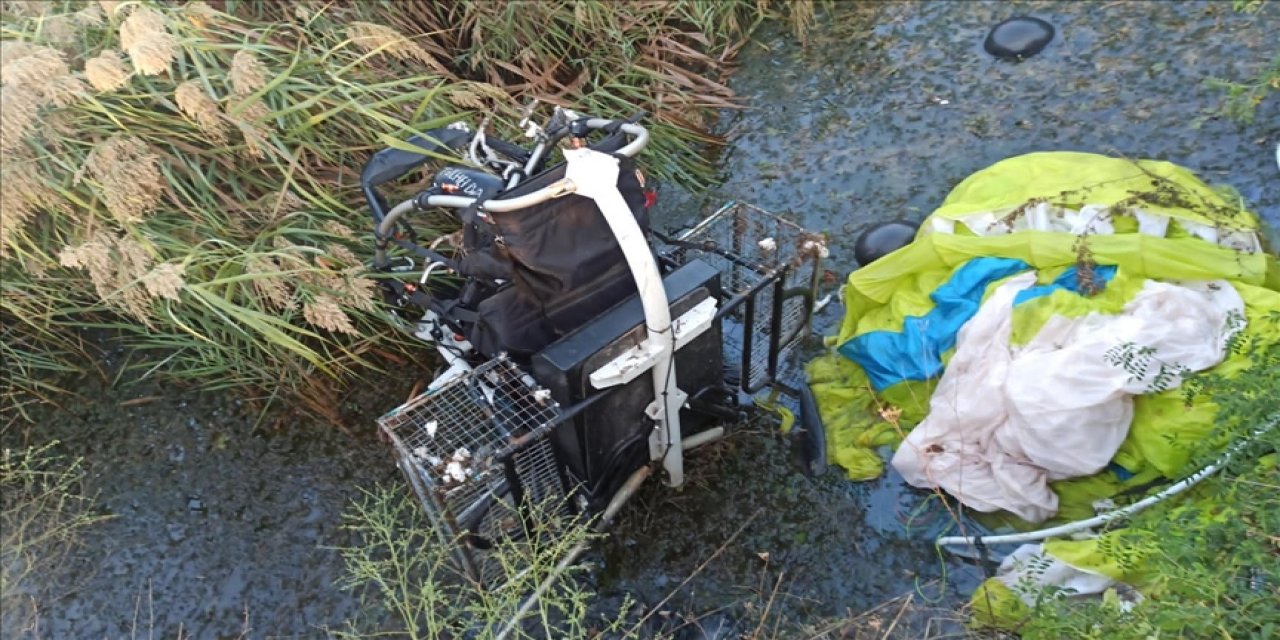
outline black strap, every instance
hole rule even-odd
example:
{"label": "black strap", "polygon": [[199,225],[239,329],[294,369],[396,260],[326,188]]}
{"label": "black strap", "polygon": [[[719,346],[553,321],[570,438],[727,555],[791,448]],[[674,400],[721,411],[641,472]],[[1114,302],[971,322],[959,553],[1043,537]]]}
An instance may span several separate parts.
{"label": "black strap", "polygon": [[466,208],[462,210],[461,219],[463,224],[480,224],[479,217],[480,205],[492,198],[505,188],[503,187],[491,187],[489,188],[482,188],[480,194],[476,196],[472,204]]}
{"label": "black strap", "polygon": [[978,553],[985,576],[988,579],[995,577],[995,569],[993,568],[996,564],[991,556],[990,551],[982,536],[979,536],[974,539],[974,545],[975,549]]}
{"label": "black strap", "polygon": [[459,301],[441,301],[431,296],[414,285],[410,287],[400,280],[392,279],[387,279],[381,281],[391,292],[397,300],[406,300],[424,309],[435,311],[446,322],[452,324],[473,324],[478,316],[474,311],[461,307]]}
{"label": "black strap", "polygon": [[442,263],[451,269],[456,270],[456,265],[453,260],[439,253],[403,238],[397,237],[392,239],[397,245],[406,250],[432,262],[438,262]]}

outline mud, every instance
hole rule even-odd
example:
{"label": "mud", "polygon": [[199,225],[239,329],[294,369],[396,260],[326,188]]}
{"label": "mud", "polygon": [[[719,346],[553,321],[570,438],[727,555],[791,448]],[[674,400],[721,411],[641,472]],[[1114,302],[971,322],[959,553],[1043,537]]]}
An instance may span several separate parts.
{"label": "mud", "polygon": [[[661,223],[673,229],[731,197],[785,213],[833,238],[831,268],[842,274],[853,268],[853,243],[859,231],[878,220],[923,218],[964,176],[1004,157],[1038,150],[1069,149],[1165,159],[1192,167],[1212,181],[1228,182],[1274,225],[1280,225],[1280,179],[1273,148],[1280,139],[1280,100],[1273,96],[1261,105],[1252,126],[1215,117],[1223,92],[1202,85],[1209,76],[1239,79],[1255,76],[1275,53],[1279,6],[1265,2],[1262,16],[1237,15],[1230,3],[1116,2],[1106,3],[932,2],[837,4],[835,15],[822,14],[806,47],[781,28],[769,29],[745,49],[734,85],[750,107],[723,119],[730,141],[722,156],[725,184],[707,195],[663,193]],[[27,434],[7,430],[4,443],[59,438],[66,453],[87,457],[89,489],[112,520],[89,531],[67,568],[71,581],[43,609],[42,637],[322,637],[360,606],[355,597],[334,587],[343,567],[333,547],[345,543],[338,515],[363,488],[399,480],[384,447],[363,427],[354,438],[306,417],[291,418],[284,429],[267,428],[230,393],[130,387],[81,390],[94,400],[54,413]],[[666,605],[674,614],[709,612],[745,599],[765,604],[778,584],[775,614],[811,619],[861,611],[906,592],[945,608],[982,577],[970,564],[938,557],[926,541],[948,523],[935,506],[891,477],[874,483],[848,483],[835,469],[817,479],[800,475],[785,441],[758,423],[691,457],[688,486],[675,492],[653,483],[625,511],[607,542],[594,555],[603,608],[633,592],[644,604],[656,604],[707,563]],[[989,26],[1023,12],[1054,23],[1058,35],[1043,53],[1021,63],[994,59],[981,49]],[[366,426],[380,408],[366,403],[351,410]],[[829,328],[841,311],[835,304],[821,315],[819,328]],[[746,621],[761,613],[738,605],[728,615]],[[388,407],[407,392],[407,381],[384,398]],[[900,626],[899,634],[920,635],[920,620]],[[120,402],[147,396],[158,398],[128,407]]]}

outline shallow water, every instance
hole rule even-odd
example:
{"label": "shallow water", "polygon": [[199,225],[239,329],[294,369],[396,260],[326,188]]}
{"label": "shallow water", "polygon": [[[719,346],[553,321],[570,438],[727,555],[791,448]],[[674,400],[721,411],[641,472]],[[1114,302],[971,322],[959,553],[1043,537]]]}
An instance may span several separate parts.
{"label": "shallow water", "polygon": [[[878,220],[923,218],[961,178],[1004,157],[1037,150],[1073,149],[1171,160],[1233,185],[1268,221],[1280,226],[1280,176],[1272,150],[1280,138],[1280,100],[1273,96],[1260,106],[1255,123],[1244,127],[1212,116],[1222,94],[1201,84],[1208,75],[1240,79],[1256,74],[1276,51],[1280,6],[1266,2],[1263,15],[1248,17],[1231,12],[1231,3],[1117,2],[1103,3],[935,2],[852,5],[839,2],[836,16],[822,16],[807,48],[779,29],[769,30],[745,50],[733,84],[751,107],[725,119],[731,144],[723,152],[725,186],[699,197],[664,192],[661,222],[674,228],[724,199],[735,198],[781,212],[833,238],[831,268],[843,273],[854,267],[852,247],[858,232]],[[255,428],[256,415],[236,405],[233,394],[152,390],[88,390],[98,400],[49,417],[36,438],[62,437],[64,451],[88,458],[89,486],[113,520],[90,531],[70,564],[73,590],[45,607],[44,638],[172,637],[180,630],[194,637],[321,637],[359,606],[351,596],[333,587],[342,565],[331,547],[345,542],[337,516],[360,490],[381,481],[399,482],[386,449],[364,428],[354,440],[322,424],[297,416],[282,430]],[[851,484],[835,470],[816,480],[799,474],[785,443],[756,426],[692,457],[689,486],[676,493],[652,482],[620,517],[612,537],[593,557],[604,564],[596,576],[608,607],[628,591],[652,605],[672,591],[756,513],[755,519],[669,603],[674,611],[703,612],[771,589],[781,575],[779,608],[794,616],[826,616],[865,609],[914,589],[944,605],[981,578],[968,564],[938,558],[925,541],[946,523],[933,506],[892,480]],[[1018,12],[1044,17],[1059,33],[1043,54],[1021,63],[994,60],[980,48],[988,27]],[[365,422],[409,390],[405,388],[351,410]],[[120,408],[121,399],[160,395],[146,404]],[[835,304],[819,318],[827,328],[840,316]],[[918,620],[897,629],[906,637],[920,634]]]}

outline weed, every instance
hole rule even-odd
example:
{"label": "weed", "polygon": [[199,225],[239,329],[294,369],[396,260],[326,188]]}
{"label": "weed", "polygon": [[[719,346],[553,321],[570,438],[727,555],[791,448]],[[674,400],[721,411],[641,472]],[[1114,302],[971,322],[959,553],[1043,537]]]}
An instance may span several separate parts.
{"label": "weed", "polygon": [[[347,629],[336,633],[338,637],[355,638],[386,634],[412,638],[497,638],[525,600],[552,571],[564,554],[579,543],[595,537],[588,523],[568,520],[552,505],[530,505],[530,521],[538,523],[526,540],[503,539],[487,552],[502,569],[500,579],[489,585],[477,585],[460,573],[453,561],[453,546],[467,542],[442,539],[419,505],[401,487],[372,490],[344,516],[344,527],[356,537],[356,545],[339,550],[349,571],[341,587],[359,592],[366,603],[359,619],[349,621]],[[575,578],[584,567],[571,567],[539,600],[510,638],[578,638],[622,631],[624,616],[600,618],[588,614],[592,593]]]}
{"label": "weed", "polygon": [[[1221,114],[1233,120],[1245,123],[1253,123],[1257,108],[1271,91],[1280,90],[1280,52],[1269,65],[1254,78],[1239,82],[1218,78],[1210,78],[1204,83],[1208,86],[1225,92],[1224,100],[1220,110]],[[1262,17],[1267,0],[1233,0],[1233,7],[1235,11]]]}
{"label": "weed", "polygon": [[0,455],[0,613],[6,637],[37,633],[39,624],[39,607],[66,554],[76,543],[81,530],[103,520],[104,516],[94,514],[92,499],[80,492],[83,473],[80,460],[68,460],[54,453],[57,442],[42,446],[4,450]]}
{"label": "weed", "polygon": [[[1274,607],[1280,583],[1280,563],[1276,559],[1276,531],[1280,531],[1280,466],[1276,463],[1280,445],[1280,430],[1272,429],[1233,457],[1223,472],[1206,480],[1187,498],[1139,514],[1126,528],[1123,535],[1106,538],[1099,548],[1106,560],[1130,572],[1140,569],[1147,583],[1142,586],[1143,596],[1136,604],[1121,606],[1114,593],[1099,600],[1046,601],[1035,607],[1018,633],[1027,638],[1269,637],[1280,627],[1280,612]],[[1232,349],[1248,357],[1253,366],[1234,375],[1203,373],[1190,375],[1181,390],[1188,401],[1205,396],[1218,407],[1214,429],[1205,442],[1234,441],[1253,437],[1256,429],[1277,418],[1275,412],[1280,403],[1280,344],[1261,345],[1248,340],[1237,342]],[[1213,462],[1218,454],[1212,448],[1203,448],[1185,465],[1187,475]],[[1280,311],[1263,320],[1280,329]]]}

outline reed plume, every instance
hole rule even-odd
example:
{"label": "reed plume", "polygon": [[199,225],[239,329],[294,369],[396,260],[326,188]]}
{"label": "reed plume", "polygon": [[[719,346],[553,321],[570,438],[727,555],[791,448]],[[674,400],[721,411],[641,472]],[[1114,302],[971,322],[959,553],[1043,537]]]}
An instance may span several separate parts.
{"label": "reed plume", "polygon": [[140,221],[157,207],[164,189],[164,180],[158,156],[140,139],[124,135],[118,135],[98,144],[85,159],[85,168],[90,176],[97,182],[99,193],[105,202],[109,211],[120,221],[127,223]]}
{"label": "reed plume", "polygon": [[232,63],[227,75],[232,91],[232,95],[239,97],[248,96],[266,85],[268,72],[265,66],[260,62],[252,51],[245,49],[237,52],[233,57]]}
{"label": "reed plume", "polygon": [[226,124],[216,102],[206,93],[199,82],[195,80],[189,80],[179,85],[175,91],[175,99],[181,111],[198,125],[201,131],[217,144],[224,144],[227,140]]}
{"label": "reed plume", "polygon": [[168,70],[176,57],[179,46],[176,38],[169,33],[166,18],[156,10],[143,6],[133,11],[120,27],[119,35],[121,48],[127,52],[136,70],[143,75],[157,75]]}
{"label": "reed plume", "polygon": [[359,335],[350,318],[334,298],[328,295],[321,294],[316,296],[313,300],[304,305],[303,314],[306,321],[310,324],[334,333],[340,333],[354,335]]}
{"label": "reed plume", "polygon": [[364,51],[385,54],[403,60],[421,62],[442,73],[448,73],[444,66],[420,44],[406,37],[391,27],[373,23],[356,21],[351,23],[346,32],[349,39]]}
{"label": "reed plume", "polygon": [[117,53],[112,50],[105,50],[97,56],[86,61],[85,66],[85,74],[90,84],[99,92],[107,92],[116,90],[125,86],[129,82],[130,72]]}

